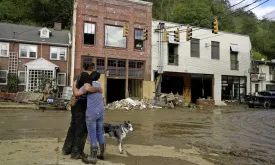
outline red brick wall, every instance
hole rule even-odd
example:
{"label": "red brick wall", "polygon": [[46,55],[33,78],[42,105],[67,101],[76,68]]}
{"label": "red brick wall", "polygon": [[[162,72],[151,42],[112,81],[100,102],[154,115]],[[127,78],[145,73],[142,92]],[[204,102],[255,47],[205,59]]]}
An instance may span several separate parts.
{"label": "red brick wall", "polygon": [[[151,35],[152,13],[152,6],[143,5],[123,0],[103,0],[99,1],[95,0],[78,0],[76,30],[76,38],[75,71],[75,76],[79,74],[81,70],[81,55],[89,55],[98,57],[102,57],[122,59],[130,59],[141,60],[146,62],[145,67],[145,79],[150,81],[151,57]],[[105,47],[105,41],[104,37],[105,29],[105,24],[112,25],[123,26],[126,22],[129,26],[129,35],[127,38],[127,48],[117,48]],[[83,43],[83,34],[84,22],[90,22],[96,24],[95,32],[96,32],[95,42],[95,46],[85,46]],[[145,41],[144,45],[145,51],[134,50],[134,28],[146,28],[148,31],[148,40]]]}
{"label": "red brick wall", "polygon": [[[67,70],[67,64],[68,56],[70,55],[70,51],[67,50],[67,60],[65,61],[50,60],[50,45],[42,45],[42,57],[47,60],[59,66],[60,73],[61,72],[66,72]],[[25,68],[24,64],[28,62],[35,60],[33,59],[23,58],[19,58],[19,62],[18,69],[20,71],[24,71],[25,69]],[[3,70],[8,70],[8,64],[9,58],[4,57],[0,57],[0,69]],[[15,43],[13,47],[13,45],[11,42],[9,48],[10,48],[10,52],[15,52],[19,53],[19,47],[20,43]],[[40,58],[41,56],[41,44],[34,44],[32,45],[37,45],[37,58]]]}
{"label": "red brick wall", "polygon": [[[47,60],[53,63],[58,66],[59,66],[59,72],[63,72],[67,73],[67,79],[70,75],[67,72],[67,61],[71,60],[70,59],[71,49],[67,47],[67,56],[66,61],[64,61],[50,60],[50,45],[44,45],[46,44],[42,45],[42,57]],[[18,71],[25,71],[25,63],[35,60],[33,59],[23,58],[19,58],[18,65]],[[9,58],[5,57],[0,57],[0,70],[8,70],[8,66]],[[19,57],[19,47],[20,43],[14,43],[13,45],[12,41],[9,45],[9,51],[12,52],[17,52]],[[41,44],[34,44],[32,45],[37,45],[37,58],[40,58],[41,56]],[[4,85],[0,85],[0,90],[5,90],[5,86]],[[19,88],[20,91],[22,91],[24,86],[20,85]],[[0,41],[3,42],[5,41]],[[58,47],[60,46],[55,46]],[[69,67],[68,70],[69,72]]]}

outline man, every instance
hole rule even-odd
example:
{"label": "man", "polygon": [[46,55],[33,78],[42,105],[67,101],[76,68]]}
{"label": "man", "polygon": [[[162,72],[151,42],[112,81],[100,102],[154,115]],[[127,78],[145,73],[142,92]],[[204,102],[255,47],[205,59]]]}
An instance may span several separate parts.
{"label": "man", "polygon": [[76,96],[80,96],[88,92],[89,92],[87,99],[86,122],[90,139],[90,151],[91,153],[87,159],[86,157],[82,158],[82,162],[96,164],[97,160],[97,155],[98,147],[97,142],[99,143],[100,149],[100,153],[99,157],[100,159],[104,159],[105,146],[105,142],[103,132],[104,110],[104,105],[102,95],[102,93],[91,93],[94,89],[92,88],[100,88],[100,84],[98,81],[100,77],[100,73],[95,71],[91,74],[90,80],[82,87],[80,89],[74,88],[74,95]]}
{"label": "man", "polygon": [[[87,103],[87,95],[83,95],[76,101],[75,105],[72,106],[71,110],[72,116],[70,126],[68,130],[67,136],[62,150],[63,154],[66,155],[71,154],[71,158],[74,159],[81,159],[88,156],[83,152],[84,149],[87,136],[87,129],[85,119],[85,115]],[[83,67],[85,71],[80,74],[77,78],[76,81],[77,81],[76,86],[78,89],[83,86],[85,81],[87,80],[94,69],[94,63],[90,63],[92,64],[84,64]],[[102,92],[102,88],[95,88],[91,87],[90,93]]]}

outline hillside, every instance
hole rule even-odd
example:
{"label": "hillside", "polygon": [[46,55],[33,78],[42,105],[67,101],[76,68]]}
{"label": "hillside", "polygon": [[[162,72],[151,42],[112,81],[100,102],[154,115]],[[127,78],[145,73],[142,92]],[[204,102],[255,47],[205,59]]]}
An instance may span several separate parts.
{"label": "hillside", "polygon": [[[230,14],[233,12],[230,3],[226,0],[146,0],[154,3],[153,10],[153,17],[157,19],[169,21],[196,26],[211,28],[211,24],[212,20],[215,16],[219,16],[219,29],[225,31],[249,35],[251,39],[256,58],[262,58],[264,54],[269,59],[275,58],[275,22],[267,20],[258,20],[254,13],[240,10],[233,14]],[[53,26],[53,22],[61,22],[64,28],[70,28],[72,15],[73,4],[73,0],[0,0],[0,22],[7,22],[21,24],[35,25],[51,27]]]}

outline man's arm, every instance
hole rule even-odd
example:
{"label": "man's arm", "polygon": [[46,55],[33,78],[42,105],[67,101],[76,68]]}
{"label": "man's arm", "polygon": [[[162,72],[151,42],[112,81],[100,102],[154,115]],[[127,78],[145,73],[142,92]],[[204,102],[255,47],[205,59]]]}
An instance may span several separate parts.
{"label": "man's arm", "polygon": [[94,87],[89,84],[90,83],[85,83],[84,86],[85,91],[89,92],[90,93],[95,93],[99,92],[102,93],[102,88],[100,87]]}
{"label": "man's arm", "polygon": [[77,88],[76,87],[76,81],[74,81],[73,88],[74,97],[75,96],[80,96],[86,93],[86,92],[83,91]]}

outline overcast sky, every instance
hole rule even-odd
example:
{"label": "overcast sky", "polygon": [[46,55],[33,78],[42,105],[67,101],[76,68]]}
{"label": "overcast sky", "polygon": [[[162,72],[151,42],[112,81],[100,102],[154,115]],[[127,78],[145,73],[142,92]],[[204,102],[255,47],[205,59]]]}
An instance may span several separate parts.
{"label": "overcast sky", "polygon": [[[274,18],[271,20],[275,20],[274,16],[275,18],[275,0],[269,0],[269,1],[262,5],[252,10],[257,16],[260,20],[261,18],[262,20],[263,16],[268,19]],[[235,8],[239,8],[251,3],[255,1],[256,0],[246,0],[240,4],[236,6],[235,7]],[[248,10],[260,4],[267,0],[260,0],[260,1],[246,8],[245,10]],[[243,0],[229,0],[231,1],[231,5],[237,4],[239,2]],[[271,12],[273,13],[269,14],[267,14]]]}

